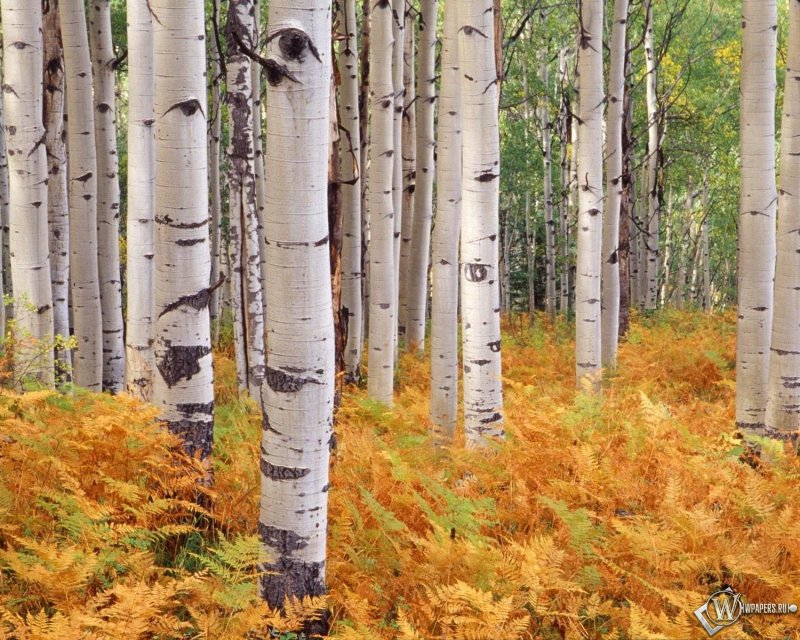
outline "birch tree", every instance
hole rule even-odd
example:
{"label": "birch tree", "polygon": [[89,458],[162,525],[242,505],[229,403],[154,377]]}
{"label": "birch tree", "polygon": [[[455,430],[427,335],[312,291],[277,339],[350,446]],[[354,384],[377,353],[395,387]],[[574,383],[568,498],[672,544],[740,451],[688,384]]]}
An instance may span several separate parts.
{"label": "birch tree", "polygon": [[[221,165],[221,146],[222,126],[221,63],[222,51],[218,49],[219,41],[215,33],[213,51],[211,58],[211,101],[209,118],[211,122],[209,132],[209,184],[211,215],[211,282],[213,286],[210,302],[210,318],[212,329],[212,339],[216,343],[219,335],[221,320],[223,282],[226,276],[222,271],[222,259],[225,252],[222,249],[222,202],[220,169]],[[214,29],[218,29],[217,22],[219,18],[219,0],[213,0],[212,6]]]}
{"label": "birch tree", "polygon": [[406,329],[406,338],[408,351],[424,351],[427,314],[428,290],[428,275],[431,239],[431,223],[433,215],[433,188],[434,184],[436,139],[434,126],[436,101],[436,30],[438,15],[438,0],[422,0],[419,27],[419,61],[417,82],[416,173],[414,215],[413,221],[410,280]]}
{"label": "birch tree", "polygon": [[552,146],[551,141],[552,131],[548,104],[549,80],[549,73],[547,57],[547,53],[545,50],[545,59],[540,66],[540,79],[545,89],[539,109],[539,116],[541,127],[543,154],[544,196],[545,230],[545,303],[548,316],[551,322],[555,322],[556,310],[555,231],[553,186],[552,173]]}
{"label": "birch tree", "polygon": [[[327,207],[330,78],[332,69],[330,3],[322,0],[271,0],[269,7],[266,171],[267,181],[266,235],[269,244],[267,293],[268,367],[263,390],[265,412],[261,456],[261,504],[259,528],[262,542],[270,556],[260,583],[262,595],[273,608],[283,607],[286,597],[318,596],[325,592],[328,466],[332,427],[335,371]],[[323,621],[311,621],[305,631],[325,633]],[[374,13],[388,15],[386,34],[390,43],[390,11],[374,9]],[[387,113],[391,119],[391,94]],[[386,129],[391,140],[391,125]]]}
{"label": "birch tree", "polygon": [[115,393],[123,391],[125,378],[124,341],[119,244],[120,195],[116,133],[115,86],[115,56],[112,42],[111,19],[111,0],[92,0],[90,15],[90,45],[94,80],[95,136],[97,159],[97,206],[98,262],[102,315],[103,353],[103,389]]}
{"label": "birch tree", "polygon": [[154,202],[155,168],[153,39],[151,14],[146,0],[127,0],[128,64],[128,155],[127,190],[128,208],[126,224],[127,230],[127,261],[126,391],[146,401],[151,398],[153,381],[154,299],[153,295],[154,273]]}
{"label": "birch tree", "polygon": [[[405,193],[404,175],[405,177],[404,161],[406,153],[414,147],[414,140],[407,143],[404,136],[405,124],[405,109],[409,96],[409,85],[406,79],[405,72],[409,57],[414,60],[414,29],[410,11],[406,10],[406,0],[391,0],[393,17],[392,28],[393,45],[392,56],[392,82],[394,95],[393,118],[393,143],[392,198],[394,217],[393,259],[394,263],[394,294],[396,312],[395,325],[395,350],[398,344],[398,334],[405,333],[406,286],[407,274],[397,267],[404,264],[401,260],[403,223],[405,219],[403,205]],[[411,224],[411,214],[409,214],[405,224]]]}
{"label": "birch tree", "polygon": [[342,310],[347,319],[347,342],[344,355],[346,375],[352,382],[360,378],[362,347],[362,262],[361,203],[362,171],[360,154],[361,144],[359,102],[358,32],[355,0],[342,0],[338,20],[341,40],[338,58],[338,66],[341,83],[339,102],[339,118],[342,131],[340,143],[343,220],[342,259]]}
{"label": "birch tree", "polygon": [[11,268],[15,297],[15,332],[14,369],[17,380],[32,378],[47,386],[54,386],[54,362],[51,346],[53,339],[53,305],[49,260],[47,206],[47,162],[45,146],[41,144],[45,137],[42,115],[43,109],[43,75],[42,9],[40,3],[27,0],[5,0],[2,4],[4,87],[3,96],[4,128],[9,160],[9,189]]}
{"label": "birch tree", "polygon": [[580,0],[580,39],[578,51],[579,99],[578,121],[579,125],[577,156],[578,189],[577,266],[575,302],[576,320],[576,371],[579,388],[599,394],[601,385],[601,310],[600,306],[601,286],[601,252],[603,209],[602,125],[604,104],[602,44],[603,0]]}
{"label": "birch tree", "polygon": [[438,108],[438,160],[436,164],[437,200],[437,220],[432,237],[432,259],[431,384],[430,417],[437,430],[437,438],[445,442],[452,440],[456,428],[458,396],[458,332],[459,242],[461,219],[462,178],[461,159],[462,142],[461,121],[461,88],[458,43],[458,5],[451,0],[445,3],[441,61],[441,84]]}
{"label": "birch tree", "polygon": [[781,156],[777,238],[777,251],[774,296],[774,313],[771,335],[769,366],[768,397],[765,422],[767,435],[785,437],[791,432],[800,430],[800,311],[800,200],[800,1],[789,2],[789,29],[783,115],[781,131]]}
{"label": "birch tree", "polygon": [[229,174],[230,187],[229,192],[231,233],[236,233],[238,241],[231,253],[233,280],[239,304],[234,307],[235,329],[244,347],[245,357],[243,370],[245,385],[253,398],[258,398],[265,369],[265,360],[263,304],[255,164],[253,78],[250,59],[242,49],[254,50],[254,9],[252,0],[230,0],[227,27],[227,96],[231,125],[229,149],[231,168]]}
{"label": "birch tree", "polygon": [[154,107],[155,111],[155,277],[154,281],[156,318],[154,352],[155,363],[153,401],[170,431],[182,437],[187,452],[205,459],[211,454],[213,436],[214,392],[208,305],[210,264],[208,217],[206,130],[207,96],[205,81],[206,64],[204,6],[196,0],[149,0],[153,26],[155,81]]}
{"label": "birch tree", "polygon": [[[0,129],[3,133],[0,137],[0,297],[0,339],[5,339],[7,327],[7,310],[5,300],[6,294],[10,293],[10,269],[6,266],[9,258],[7,245],[8,229],[8,198],[9,194],[8,175],[8,163],[5,131],[4,127],[3,100],[0,98]],[[3,86],[2,59],[0,57],[0,86]],[[2,44],[0,40],[0,54],[2,54]]]}
{"label": "birch tree", "polygon": [[77,340],[77,347],[73,357],[74,381],[76,385],[95,391],[103,389],[102,322],[97,254],[97,171],[92,72],[84,4],[83,0],[61,0],[59,9],[64,53],[67,90],[67,142],[69,151],[68,194],[70,249],[70,279],[74,335]]}
{"label": "birch tree", "polygon": [[499,185],[500,157],[498,115],[498,79],[494,56],[494,17],[492,0],[464,0],[459,6],[458,46],[461,70],[461,109],[463,116],[463,143],[461,266],[462,343],[464,380],[464,416],[465,430],[468,446],[486,445],[490,439],[504,437],[501,361],[499,278]]}
{"label": "birch tree", "polygon": [[606,145],[606,173],[608,200],[602,228],[602,305],[601,322],[602,344],[602,366],[614,368],[616,364],[619,329],[620,295],[619,242],[620,218],[623,190],[623,126],[626,115],[624,111],[628,0],[616,0],[614,6],[608,89],[607,138]]}
{"label": "birch tree", "polygon": [[413,221],[416,193],[416,70],[415,59],[416,37],[412,18],[407,13],[404,33],[405,40],[403,58],[403,110],[401,147],[403,184],[400,215],[401,223],[401,238],[399,262],[395,262],[399,280],[399,294],[398,313],[399,333],[405,337],[408,312],[409,293],[413,236]]}
{"label": "birch tree", "polygon": [[[69,223],[67,201],[67,162],[64,132],[64,114],[65,92],[63,52],[59,22],[58,0],[51,0],[43,5],[44,71],[44,124],[48,169],[47,200],[54,331],[55,335],[66,338],[70,335],[69,318]],[[55,354],[57,375],[62,378],[71,370],[71,352],[65,349],[58,349]]]}
{"label": "birch tree", "polygon": [[382,1],[372,6],[370,13],[370,71],[371,134],[369,149],[369,164],[367,204],[370,221],[369,284],[368,396],[390,408],[393,398],[394,349],[396,314],[394,251],[394,212],[392,194],[394,140],[393,123],[394,90],[392,80],[392,55],[393,51],[392,12],[388,1]]}
{"label": "birch tree", "polygon": [[775,221],[777,202],[775,167],[775,121],[777,0],[744,0],[740,97],[741,102],[740,123],[741,160],[738,271],[737,366],[736,422],[739,427],[748,430],[761,430],[764,425],[767,394],[776,251]]}
{"label": "birch tree", "polygon": [[647,201],[648,205],[647,224],[647,232],[644,238],[646,251],[645,290],[645,310],[652,311],[657,308],[658,299],[660,249],[659,231],[660,227],[660,196],[658,180],[659,158],[659,116],[657,96],[657,76],[652,9],[652,3],[647,4],[644,44],[646,71],[647,130],[648,135],[647,154],[647,182],[648,186]]}

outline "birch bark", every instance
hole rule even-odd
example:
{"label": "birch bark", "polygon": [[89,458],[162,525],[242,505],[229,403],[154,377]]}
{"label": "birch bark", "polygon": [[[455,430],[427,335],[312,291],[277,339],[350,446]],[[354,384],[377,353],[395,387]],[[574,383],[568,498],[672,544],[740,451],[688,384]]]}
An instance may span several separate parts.
{"label": "birch bark", "polygon": [[775,173],[775,124],[777,0],[743,0],[743,34],[742,38],[740,139],[741,153],[738,278],[737,366],[736,423],[741,428],[758,432],[764,426],[767,397],[770,337],[773,308],[773,281],[775,274],[776,248],[775,221],[778,198]]}
{"label": "birch bark", "polygon": [[2,20],[5,52],[3,59],[3,95],[4,127],[9,161],[9,191],[11,267],[15,299],[15,327],[14,372],[18,383],[26,379],[34,379],[46,386],[54,385],[53,332],[53,303],[49,264],[47,202],[47,161],[44,141],[42,71],[43,67],[42,12],[41,3],[27,0],[5,0],[2,4]]}
{"label": "birch bark", "polygon": [[[268,368],[263,387],[264,419],[262,441],[260,535],[269,556],[260,582],[261,594],[272,607],[282,607],[286,597],[318,596],[325,592],[328,468],[332,431],[335,372],[334,336],[330,270],[327,192],[331,71],[331,3],[321,0],[274,0],[270,1],[266,57],[268,61],[266,172],[267,179],[266,234],[269,249],[267,266]],[[305,631],[325,633],[324,621],[311,621]]]}
{"label": "birch bark", "polygon": [[494,56],[494,16],[492,0],[463,0],[459,5],[458,43],[461,68],[463,139],[461,266],[462,344],[464,379],[464,417],[466,438],[468,446],[482,446],[488,444],[492,438],[504,438],[501,356],[499,283],[499,185],[500,159],[498,113],[498,94],[499,82]]}

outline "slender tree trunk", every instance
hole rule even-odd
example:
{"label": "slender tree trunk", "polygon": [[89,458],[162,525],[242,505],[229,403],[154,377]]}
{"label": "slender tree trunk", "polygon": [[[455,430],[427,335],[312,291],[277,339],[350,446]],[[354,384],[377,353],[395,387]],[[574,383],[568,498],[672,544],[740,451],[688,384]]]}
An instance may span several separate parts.
{"label": "slender tree trunk", "polygon": [[128,150],[127,279],[126,384],[127,392],[148,402],[151,397],[153,381],[153,350],[155,318],[154,313],[154,202],[155,171],[154,98],[153,29],[147,0],[128,0],[127,11],[129,61],[128,66],[129,100],[128,127]]}
{"label": "slender tree trunk", "polygon": [[251,62],[242,50],[242,45],[252,51],[254,47],[254,6],[252,0],[230,0],[227,27],[227,98],[232,126],[230,134],[229,154],[231,163],[229,196],[230,200],[231,228],[239,233],[239,250],[232,254],[234,281],[239,287],[237,293],[240,297],[240,307],[234,309],[234,317],[241,336],[245,352],[246,387],[253,399],[259,398],[265,370],[264,319],[264,305],[262,295],[257,192],[252,79]]}
{"label": "slender tree trunk", "polygon": [[500,154],[498,118],[498,80],[494,57],[494,20],[492,0],[463,0],[459,5],[458,45],[462,71],[463,157],[461,260],[462,343],[464,378],[464,416],[467,445],[483,446],[492,439],[504,437],[498,268]]}
{"label": "slender tree trunk", "polygon": [[800,104],[800,1],[789,2],[789,31],[783,114],[781,133],[781,154],[777,241],[777,253],[774,296],[774,314],[772,327],[769,366],[768,398],[766,412],[766,434],[775,437],[789,437],[790,433],[800,430],[800,309],[800,198],[800,116],[797,109]]}
{"label": "slender tree trunk", "polygon": [[342,188],[340,172],[340,158],[339,149],[341,137],[339,128],[336,83],[336,77],[331,74],[331,89],[329,93],[329,131],[328,206],[330,262],[332,297],[332,305],[334,317],[335,352],[335,373],[337,377],[344,372],[344,354],[347,339],[346,330],[346,320],[343,316],[341,307],[342,289],[342,237],[343,223]]}
{"label": "slender tree trunk", "polygon": [[536,237],[535,230],[535,220],[532,215],[531,208],[531,196],[530,192],[525,192],[525,199],[526,255],[527,262],[528,284],[528,309],[530,317],[530,323],[532,327],[535,322],[535,241]]}
{"label": "slender tree trunk", "polygon": [[[7,307],[4,300],[5,296],[11,292],[9,252],[8,247],[9,186],[8,163],[4,122],[3,100],[0,98],[0,296],[4,296],[0,301],[0,341],[6,337],[7,321]],[[2,61],[3,57],[2,34],[0,34],[0,86],[3,86]]]}
{"label": "slender tree trunk", "polygon": [[[67,204],[67,164],[64,130],[64,112],[65,92],[63,50],[61,40],[57,0],[43,3],[44,69],[44,126],[46,135],[45,144],[47,151],[48,173],[48,211],[49,243],[53,308],[54,334],[64,339],[69,338],[69,220]],[[62,380],[69,375],[71,368],[71,352],[66,349],[56,349],[55,355],[57,377]]]}
{"label": "slender tree trunk", "polygon": [[[225,252],[222,248],[222,202],[220,169],[221,157],[221,141],[222,129],[221,64],[222,52],[217,49],[216,37],[214,37],[213,52],[211,59],[211,101],[209,118],[211,122],[209,141],[209,166],[211,221],[211,281],[213,288],[210,301],[210,317],[214,344],[218,341],[221,322],[223,287],[219,284],[226,275],[222,269],[222,258]],[[219,0],[213,0],[215,21],[219,19]],[[213,28],[218,29],[216,23]]]}
{"label": "slender tree trunk", "polygon": [[98,262],[102,315],[103,351],[103,389],[116,394],[124,389],[125,373],[125,359],[119,243],[120,195],[116,133],[115,88],[115,56],[112,43],[111,20],[111,0],[92,0],[89,23],[90,42],[94,83],[94,98],[96,135],[95,139],[97,158],[97,210]]}
{"label": "slender tree trunk", "polygon": [[102,389],[103,363],[102,319],[98,268],[97,189],[97,161],[96,157],[92,70],[83,0],[61,0],[59,8],[64,51],[67,91],[67,128],[69,192],[68,196],[69,216],[71,299],[74,330],[77,346],[73,359],[75,385],[97,391]]}
{"label": "slender tree trunk", "polygon": [[[266,317],[266,299],[264,291],[266,284],[266,264],[268,249],[264,231],[265,221],[265,203],[266,193],[264,149],[264,136],[262,122],[261,94],[262,90],[262,69],[261,65],[251,62],[252,119],[253,124],[254,155],[253,160],[256,206],[256,228],[255,232],[258,247],[259,263],[259,279],[262,301],[262,327],[259,335],[263,335],[263,323]],[[261,9],[260,0],[252,0],[253,6],[253,32],[252,51],[259,51],[261,39]]]}
{"label": "slender tree trunk", "polygon": [[777,0],[743,0],[743,31],[741,77],[741,154],[740,209],[739,223],[736,423],[745,430],[760,431],[764,426],[767,397],[769,355],[776,253],[775,219],[778,199],[775,174],[775,117]]}
{"label": "slender tree trunk", "polygon": [[169,429],[182,438],[189,453],[205,459],[210,455],[213,441],[214,395],[209,311],[208,313],[210,264],[208,214],[206,130],[207,96],[205,81],[206,60],[204,6],[194,0],[149,0],[154,36],[156,140],[155,145],[155,307],[156,319],[154,353],[156,366],[154,380],[153,399]]}
{"label": "slender tree trunk", "polygon": [[541,64],[540,77],[545,90],[540,109],[540,118],[542,130],[544,188],[545,247],[546,275],[546,308],[548,316],[551,322],[555,321],[556,311],[555,228],[552,177],[552,163],[551,144],[552,132],[547,95],[549,91],[549,77],[547,57],[547,52],[545,51],[545,61]]}
{"label": "slender tree trunk", "polygon": [[428,277],[433,209],[433,195],[436,141],[434,125],[436,96],[436,30],[438,14],[438,0],[421,0],[422,11],[419,26],[419,74],[417,80],[417,127],[416,144],[417,172],[412,239],[410,280],[408,300],[408,313],[406,327],[406,338],[409,351],[424,351],[428,300]]}
{"label": "slender tree trunk", "polygon": [[606,173],[608,201],[602,227],[602,312],[601,316],[602,338],[602,363],[604,367],[615,368],[617,361],[617,351],[619,335],[619,318],[621,291],[619,255],[620,217],[623,193],[623,129],[625,117],[625,73],[626,65],[628,0],[615,0],[608,85],[607,139],[606,146]]}
{"label": "slender tree trunk", "polygon": [[339,144],[343,215],[342,264],[342,289],[341,310],[347,322],[347,341],[344,357],[347,378],[355,383],[360,377],[362,346],[362,262],[361,247],[362,241],[361,200],[362,178],[360,149],[361,141],[359,106],[358,32],[355,0],[342,0],[338,17],[340,45],[338,61],[338,67],[341,80],[339,107],[339,118],[342,131]]}
{"label": "slender tree trunk", "polygon": [[671,190],[667,202],[666,214],[664,223],[665,231],[664,251],[660,271],[661,277],[658,288],[660,294],[658,297],[666,308],[669,301],[668,290],[668,286],[671,272],[673,245],[673,223],[671,219],[673,212],[673,198]]}
{"label": "slender tree trunk", "polygon": [[[262,597],[274,608],[283,607],[286,597],[318,596],[325,592],[328,471],[333,416],[335,359],[328,236],[328,207],[327,190],[331,70],[331,26],[330,3],[319,0],[271,0],[267,57],[277,71],[270,72],[267,99],[267,134],[266,157],[267,192],[266,231],[269,247],[267,299],[269,341],[268,368],[263,389],[265,411],[262,445],[260,535],[269,557],[260,582]],[[325,620],[307,622],[305,631],[326,634]],[[386,41],[391,45],[390,11],[374,9],[376,15],[386,14]],[[391,119],[391,93],[387,94],[387,114]],[[387,58],[385,69],[389,77],[391,68]],[[370,323],[380,325],[379,315]]]}
{"label": "slender tree trunk", "polygon": [[9,159],[10,231],[11,266],[15,297],[15,336],[14,369],[17,382],[32,378],[46,386],[54,386],[53,334],[53,306],[48,244],[47,195],[47,161],[45,147],[41,143],[45,136],[42,116],[43,110],[42,71],[43,67],[42,10],[40,3],[27,0],[5,0],[2,4],[2,23],[5,42],[3,107]]}
{"label": "slender tree trunk", "polygon": [[633,138],[633,105],[631,85],[631,58],[629,53],[626,57],[625,72],[626,79],[623,100],[622,153],[623,159],[622,182],[622,198],[620,214],[620,286],[619,339],[625,338],[629,330],[631,305],[638,305],[638,291],[637,287],[639,263],[638,246],[638,214],[636,196],[636,180],[632,165],[635,142]]}
{"label": "slender tree trunk", "polygon": [[660,219],[660,205],[658,178],[659,156],[659,120],[656,87],[657,80],[653,28],[652,5],[648,3],[646,16],[645,45],[645,53],[647,73],[646,82],[648,129],[647,165],[648,185],[648,200],[647,233],[645,237],[646,253],[646,276],[645,309],[651,312],[657,308],[658,300],[660,247],[659,231]]}
{"label": "slender tree trunk", "polygon": [[458,7],[453,1],[445,3],[441,61],[441,84],[438,111],[439,130],[438,161],[436,165],[437,201],[437,220],[432,237],[431,406],[431,420],[437,429],[436,434],[438,441],[451,442],[456,429],[458,394],[458,304],[459,282],[459,241],[461,221],[461,198],[462,182],[461,161],[462,139],[460,61],[458,45]]}
{"label": "slender tree trunk", "polygon": [[579,386],[585,391],[599,393],[601,388],[601,259],[603,207],[602,126],[604,105],[602,44],[603,0],[580,0],[580,19],[581,39],[578,53],[579,99],[578,173],[580,180],[578,195],[579,213],[577,233],[578,241],[576,287],[576,373]]}
{"label": "slender tree trunk", "polygon": [[[568,201],[568,208],[572,223],[577,223],[579,206],[578,164],[579,132],[579,117],[572,116],[570,126],[570,183]],[[568,279],[569,293],[568,308],[575,308],[576,266],[576,260],[572,258],[570,250],[572,241],[568,239]],[[575,83],[579,93],[580,77],[576,74]],[[567,223],[569,231],[570,219]],[[575,102],[579,102],[579,95]]]}
{"label": "slender tree trunk", "polygon": [[711,310],[711,282],[710,259],[709,234],[709,215],[708,182],[707,173],[704,172],[702,199],[701,247],[702,255],[702,302],[703,310],[707,312]]}
{"label": "slender tree trunk", "polygon": [[559,51],[559,79],[561,102],[559,122],[560,160],[560,182],[561,188],[560,211],[560,312],[566,316],[569,311],[569,216],[570,204],[569,200],[570,188],[569,157],[569,143],[571,124],[571,110],[567,88],[567,61],[569,49],[565,47]]}
{"label": "slender tree trunk", "polygon": [[[392,34],[394,43],[392,53],[392,80],[394,96],[393,115],[393,144],[392,197],[394,216],[393,247],[395,308],[399,311],[395,320],[394,341],[396,354],[399,346],[398,336],[404,336],[406,323],[406,290],[409,271],[402,271],[396,267],[402,264],[400,256],[403,250],[402,241],[404,224],[406,217],[403,207],[404,195],[404,158],[406,153],[415,146],[413,137],[407,142],[404,136],[404,118],[406,99],[415,89],[406,83],[405,67],[410,59],[413,66],[414,54],[414,26],[410,11],[406,12],[406,0],[391,0],[393,17]],[[409,210],[407,223],[412,224],[411,211]]]}
{"label": "slender tree trunk", "polygon": [[404,94],[401,149],[402,161],[403,185],[401,217],[401,236],[400,253],[397,271],[399,275],[399,334],[405,338],[407,322],[413,238],[413,218],[415,206],[416,182],[416,136],[416,108],[415,30],[412,18],[407,16],[404,32],[405,41],[403,58],[404,62],[403,70]]}
{"label": "slender tree trunk", "polygon": [[370,63],[370,97],[372,118],[371,137],[369,150],[368,207],[370,220],[369,279],[369,307],[368,396],[390,408],[393,400],[393,387],[396,311],[394,255],[394,214],[392,192],[394,161],[392,157],[394,148],[393,119],[394,92],[392,78],[392,61],[393,45],[391,8],[387,2],[373,5],[370,12],[371,32]]}
{"label": "slender tree trunk", "polygon": [[641,203],[640,210],[641,212],[638,219],[639,225],[639,259],[640,263],[638,287],[639,293],[639,310],[644,311],[646,307],[647,291],[648,263],[650,256],[648,252],[649,216],[650,199],[648,186],[649,170],[646,165],[641,172],[641,185],[639,202]]}

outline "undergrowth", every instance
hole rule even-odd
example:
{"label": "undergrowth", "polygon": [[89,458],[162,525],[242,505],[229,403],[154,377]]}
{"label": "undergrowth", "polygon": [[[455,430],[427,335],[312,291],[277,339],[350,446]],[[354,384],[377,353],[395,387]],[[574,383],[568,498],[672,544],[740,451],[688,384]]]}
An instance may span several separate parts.
{"label": "undergrowth", "polygon": [[[268,626],[286,640],[304,616],[329,606],[334,637],[342,640],[649,639],[689,639],[706,637],[691,613],[722,585],[733,585],[748,601],[800,603],[800,512],[796,502],[800,461],[781,445],[763,441],[762,461],[742,464],[743,447],[734,430],[734,317],[667,312],[652,318],[635,318],[628,343],[621,346],[618,371],[607,375],[603,402],[575,395],[573,347],[568,324],[528,326],[526,319],[506,320],[504,358],[508,442],[489,452],[466,451],[460,445],[435,453],[428,438],[426,362],[414,356],[402,357],[395,410],[388,412],[367,401],[363,390],[347,388],[337,421],[338,447],[333,454],[327,601],[294,602],[282,616],[259,603],[255,589],[260,553],[257,539],[259,420],[254,402],[236,400],[235,368],[226,353],[217,356],[217,414],[213,488],[202,502],[195,493],[204,468],[180,454],[176,441],[156,426],[154,411],[128,398],[46,392],[0,394],[0,639],[154,638],[265,638]],[[797,638],[800,632],[799,616],[750,616],[724,632],[724,638]]]}

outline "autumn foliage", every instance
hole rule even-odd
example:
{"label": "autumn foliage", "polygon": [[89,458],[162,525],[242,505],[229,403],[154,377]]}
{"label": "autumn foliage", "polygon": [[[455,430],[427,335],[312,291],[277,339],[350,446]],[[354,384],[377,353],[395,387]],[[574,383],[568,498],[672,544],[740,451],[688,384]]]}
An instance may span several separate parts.
{"label": "autumn foliage", "polygon": [[[685,639],[705,637],[691,613],[723,584],[734,586],[749,601],[800,602],[800,508],[796,499],[800,462],[785,446],[762,440],[760,458],[747,457],[733,427],[734,316],[665,312],[655,318],[635,321],[627,344],[621,346],[618,373],[607,375],[603,403],[575,394],[572,331],[568,324],[530,328],[521,320],[506,322],[504,350],[509,442],[493,451],[433,450],[428,437],[426,362],[410,355],[401,360],[396,408],[390,414],[367,401],[362,390],[346,388],[339,413],[332,473],[329,578],[331,593],[326,602],[292,602],[283,616],[259,603],[255,589],[259,558],[257,537],[259,417],[253,403],[236,401],[234,365],[223,354],[217,359],[218,409],[213,491],[199,487],[205,471],[178,451],[177,442],[158,427],[153,410],[128,398],[47,392],[0,395],[0,639],[90,639],[289,638],[303,616],[328,605],[335,639],[467,640],[584,638]],[[724,638],[795,638],[800,634],[800,616],[750,616],[724,632]]]}

